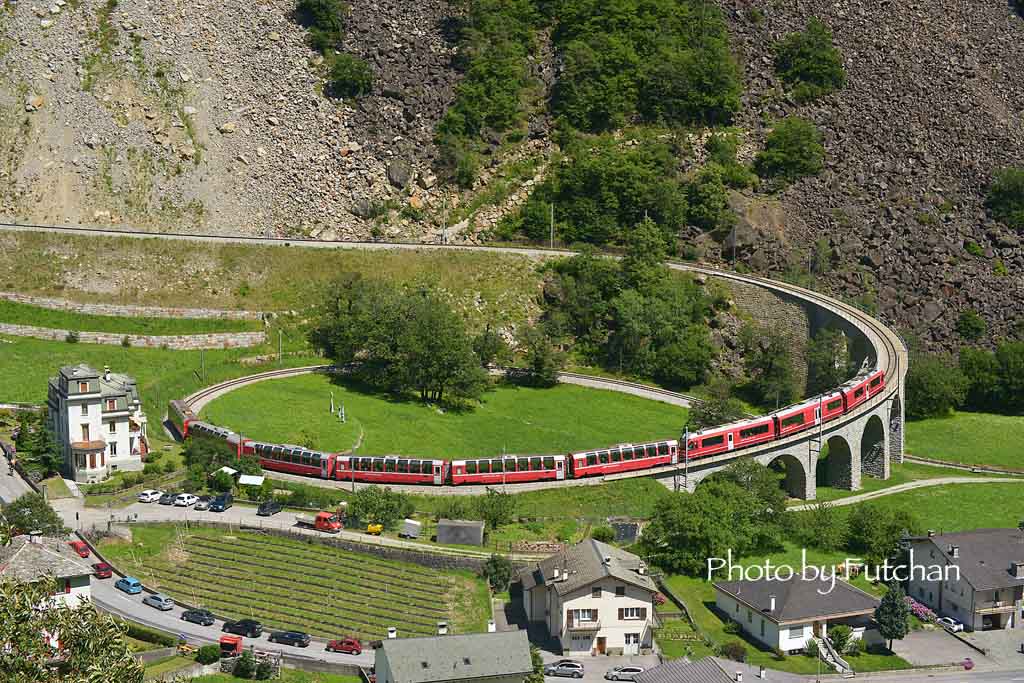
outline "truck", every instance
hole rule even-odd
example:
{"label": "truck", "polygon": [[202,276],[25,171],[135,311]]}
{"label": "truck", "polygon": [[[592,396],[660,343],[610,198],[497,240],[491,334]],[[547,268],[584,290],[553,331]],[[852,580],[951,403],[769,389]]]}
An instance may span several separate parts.
{"label": "truck", "polygon": [[297,515],[295,519],[298,526],[310,528],[327,533],[339,533],[342,529],[342,524],[336,515],[326,511],[322,511],[313,516],[301,514]]}
{"label": "truck", "polygon": [[243,650],[243,640],[241,636],[235,635],[222,635],[219,641],[221,658],[226,658],[240,656]]}

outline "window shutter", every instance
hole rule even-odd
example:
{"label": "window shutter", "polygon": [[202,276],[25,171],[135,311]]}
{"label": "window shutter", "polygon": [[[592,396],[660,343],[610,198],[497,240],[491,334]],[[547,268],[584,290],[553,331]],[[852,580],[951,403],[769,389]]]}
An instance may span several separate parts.
{"label": "window shutter", "polygon": [[619,609],[618,607],[618,618],[620,621],[624,619],[624,609],[620,607]]}
{"label": "window shutter", "polygon": [[647,609],[646,607],[642,607],[641,609],[640,607],[640,619],[642,620],[646,620],[647,618]]}
{"label": "window shutter", "polygon": [[595,622],[599,621],[598,616],[598,610],[593,608],[592,613],[592,618],[594,622]]}
{"label": "window shutter", "polygon": [[571,610],[567,610],[566,615],[566,619],[568,627],[572,627],[573,625],[573,611]]}

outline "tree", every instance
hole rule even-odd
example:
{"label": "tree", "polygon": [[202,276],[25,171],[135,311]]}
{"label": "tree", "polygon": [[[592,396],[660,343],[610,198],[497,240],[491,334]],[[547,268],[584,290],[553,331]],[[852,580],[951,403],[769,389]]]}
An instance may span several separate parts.
{"label": "tree", "polygon": [[830,627],[827,633],[828,637],[831,641],[833,646],[837,653],[845,653],[850,643],[853,633],[851,626],[843,624],[838,624]]}
{"label": "tree", "polygon": [[63,464],[62,454],[57,445],[50,425],[47,410],[37,412],[23,411],[18,415],[18,434],[15,444],[18,454],[18,460],[23,468],[29,473],[36,482],[59,472]]}
{"label": "tree", "polygon": [[550,337],[541,329],[535,326],[528,326],[520,335],[520,343],[526,347],[526,367],[529,372],[529,381],[533,386],[544,387],[550,387],[558,384],[558,377],[565,363],[565,355],[557,349]]}
{"label": "tree", "polygon": [[745,365],[750,378],[749,386],[758,402],[765,406],[776,407],[789,404],[797,395],[793,365],[791,345],[784,336],[780,327],[773,327],[764,330],[748,329],[744,336]]}
{"label": "tree", "polygon": [[358,520],[368,523],[380,523],[386,528],[391,528],[400,520],[412,514],[414,507],[407,494],[388,488],[372,485],[359,490],[350,498],[347,510],[348,514]]}
{"label": "tree", "polygon": [[846,338],[841,331],[833,328],[821,328],[808,343],[807,354],[808,369],[807,392],[813,396],[840,385],[850,377],[853,372],[852,362]]}
{"label": "tree", "polygon": [[729,195],[724,180],[725,170],[716,163],[708,163],[699,171],[688,189],[688,218],[689,222],[707,232],[716,232],[721,235],[731,230],[736,222],[736,215],[729,203]]}
{"label": "tree", "polygon": [[1017,413],[1024,411],[1024,342],[1007,342],[999,345],[996,349],[995,356],[999,369],[999,386],[1000,404],[1003,411],[1010,411]]}
{"label": "tree", "polygon": [[969,347],[964,347],[960,350],[958,367],[965,379],[967,386],[966,397],[963,404],[974,410],[996,410],[1000,408],[1003,393],[1001,385],[1002,380],[1000,363],[995,354],[984,349]]}
{"label": "tree", "polygon": [[861,553],[866,561],[873,565],[881,564],[883,560],[895,556],[899,549],[899,543],[904,534],[912,534],[919,530],[920,525],[910,511],[895,511],[869,504],[854,506],[848,518],[849,530],[849,547],[856,552]]}
{"label": "tree", "polygon": [[531,644],[530,648],[532,669],[532,673],[525,679],[525,683],[545,683],[544,668],[544,662],[539,649]]}
{"label": "tree", "polygon": [[815,99],[844,86],[846,78],[841,53],[833,46],[831,31],[819,19],[811,18],[805,31],[791,34],[781,41],[775,48],[775,68],[782,81],[792,87],[796,101],[805,102]]}
{"label": "tree", "polygon": [[848,533],[847,517],[836,510],[835,506],[823,501],[816,504],[808,511],[801,513],[795,513],[798,527],[795,534],[801,543],[807,546],[827,551],[838,550],[845,547]]}
{"label": "tree", "polygon": [[612,527],[607,525],[601,525],[591,528],[590,537],[595,540],[606,543],[610,543],[614,541],[616,533]]}
{"label": "tree", "polygon": [[220,658],[220,650],[218,645],[214,645],[205,645],[199,648],[196,654],[196,662],[203,664],[211,664],[217,662]]}
{"label": "tree", "polygon": [[898,583],[892,582],[889,586],[874,614],[880,635],[888,641],[888,648],[891,652],[893,640],[902,639],[906,636],[909,630],[908,621],[910,615],[909,608],[906,603],[904,592]]}
{"label": "tree", "polygon": [[[111,616],[99,613],[91,603],[85,601],[73,609],[62,605],[41,609],[37,607],[49,603],[52,596],[63,591],[50,579],[29,584],[5,580],[0,583],[0,604],[4,604],[4,615],[0,622],[0,642],[6,645],[0,649],[0,670],[5,681],[41,683],[106,683],[110,681],[129,683],[142,683],[144,676],[143,666],[134,658],[123,628]],[[51,637],[59,638],[60,651],[51,646]]]}
{"label": "tree", "polygon": [[812,123],[796,117],[788,117],[777,123],[767,137],[764,149],[755,156],[755,171],[763,178],[775,178],[784,183],[794,181],[804,176],[815,175],[822,170],[824,163],[824,150],[821,133]]}
{"label": "tree", "polygon": [[29,533],[37,531],[46,536],[60,536],[68,533],[62,519],[39,493],[26,493],[0,509],[0,513],[9,525],[19,533]]}
{"label": "tree", "polygon": [[488,487],[485,494],[476,499],[477,511],[481,519],[487,523],[488,528],[495,530],[501,526],[511,522],[515,509],[515,498],[511,495]]}
{"label": "tree", "polygon": [[1024,168],[1011,167],[1003,169],[995,173],[994,179],[989,188],[986,205],[991,216],[1015,230],[1024,231]]}
{"label": "tree", "polygon": [[721,377],[717,377],[707,384],[707,396],[693,405],[690,412],[690,423],[691,429],[698,430],[708,427],[725,424],[742,418],[745,413],[744,407],[740,401],[730,395],[730,387],[727,381]]}
{"label": "tree", "polygon": [[498,365],[505,365],[511,360],[511,351],[503,337],[488,325],[484,332],[473,339],[473,349],[483,366]]}
{"label": "tree", "polygon": [[273,671],[272,667],[268,659],[264,659],[257,664],[255,671],[255,678],[258,680],[267,680],[271,678]]}
{"label": "tree", "polygon": [[910,362],[906,380],[906,415],[913,419],[920,419],[947,415],[954,409],[962,405],[966,395],[968,383],[960,369],[946,356],[926,354],[916,354]]}
{"label": "tree", "polygon": [[968,341],[976,341],[985,335],[987,328],[987,322],[975,311],[969,309],[961,312],[956,323],[956,332],[963,338]]}
{"label": "tree", "polygon": [[212,491],[221,492],[230,492],[234,487],[235,481],[232,475],[220,469],[209,478],[209,487]]}
{"label": "tree", "polygon": [[782,523],[786,508],[786,494],[780,486],[780,475],[776,472],[752,459],[743,458],[734,461],[725,468],[707,478],[705,482],[714,480],[730,482],[747,492],[756,501],[756,505],[747,510],[757,524],[766,527],[779,527]]}
{"label": "tree", "polygon": [[506,557],[502,555],[491,554],[481,567],[481,577],[488,581],[489,586],[493,592],[501,592],[507,590],[510,583],[514,575],[514,568],[512,562]]}
{"label": "tree", "polygon": [[244,650],[235,665],[233,675],[238,678],[249,679],[253,678],[256,668],[255,658],[251,650]]}

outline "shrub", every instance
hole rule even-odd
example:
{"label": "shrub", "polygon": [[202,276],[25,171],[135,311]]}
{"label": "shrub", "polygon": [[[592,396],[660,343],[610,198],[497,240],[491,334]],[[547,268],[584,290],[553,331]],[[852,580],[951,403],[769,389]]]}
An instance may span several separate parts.
{"label": "shrub", "polygon": [[841,54],[833,45],[831,32],[819,19],[811,18],[805,31],[791,34],[775,47],[775,69],[782,81],[793,88],[794,97],[801,102],[810,101],[842,87],[845,83],[845,73]]}
{"label": "shrub", "polygon": [[980,257],[984,256],[984,251],[982,247],[976,243],[972,241],[967,241],[964,246],[965,250],[970,254],[974,256]]}
{"label": "shrub", "polygon": [[724,625],[723,630],[724,632],[731,635],[737,635],[741,633],[742,627],[740,623],[731,619]]}
{"label": "shrub", "polygon": [[1008,276],[1009,272],[1007,267],[1004,262],[1000,259],[996,259],[993,264],[993,273],[998,277],[1004,277]]}
{"label": "shrub", "polygon": [[176,464],[172,460],[168,460],[163,466],[163,472],[169,474],[175,472],[177,468]]}
{"label": "shrub", "polygon": [[158,464],[154,463],[146,463],[144,466],[142,471],[144,476],[145,477],[149,478],[160,474],[162,470]]}
{"label": "shrub", "polygon": [[737,133],[729,131],[712,133],[706,141],[705,146],[709,163],[716,163],[722,170],[722,180],[729,188],[740,189],[753,186],[757,181],[756,175],[746,166],[738,162],[737,157],[739,142]]}
{"label": "shrub", "polygon": [[235,665],[233,675],[239,678],[249,679],[253,677],[256,667],[255,659],[253,653],[248,650],[244,650]]}
{"label": "shrub", "polygon": [[906,382],[906,414],[908,418],[925,418],[945,415],[963,404],[968,387],[968,381],[959,367],[944,356],[930,355],[916,355],[911,359]]}
{"label": "shrub", "polygon": [[611,527],[606,525],[603,525],[592,528],[591,532],[591,538],[598,541],[606,543],[611,543],[615,538],[615,530]]}
{"label": "shrub", "polygon": [[866,652],[867,646],[863,638],[850,640],[851,641],[847,649],[847,653],[853,656],[858,656]]}
{"label": "shrub", "polygon": [[511,562],[507,557],[500,555],[492,554],[486,562],[482,566],[480,571],[481,577],[487,580],[489,585],[493,591],[498,592],[506,590],[510,583],[514,573],[514,568]]}
{"label": "shrub", "polygon": [[127,635],[135,639],[165,647],[172,647],[176,645],[178,641],[175,637],[153,629],[129,621],[125,621],[121,623],[127,624]]}
{"label": "shrub", "polygon": [[845,652],[852,638],[852,628],[844,624],[837,624],[839,625],[830,626],[828,630],[828,637],[831,641],[837,653],[841,653]]}
{"label": "shrub", "polygon": [[740,640],[732,640],[721,645],[718,649],[719,656],[735,661],[742,662],[746,661],[746,647]]}
{"label": "shrub", "polygon": [[808,639],[805,645],[805,654],[809,657],[814,658],[818,658],[820,654],[819,651],[819,647],[817,641],[813,639]]}
{"label": "shrub", "polygon": [[355,56],[345,53],[339,53],[333,58],[330,69],[330,93],[336,97],[357,97],[371,93],[373,82],[373,74],[368,64],[363,60]]}
{"label": "shrub", "polygon": [[220,650],[218,645],[211,644],[200,647],[196,654],[196,662],[203,664],[211,664],[218,661],[220,658]]}
{"label": "shrub", "polygon": [[65,341],[71,344],[78,343],[80,339],[80,333],[77,331],[69,331],[65,337]]}
{"label": "shrub", "polygon": [[823,169],[824,159],[824,150],[821,133],[812,123],[796,117],[789,117],[777,123],[766,139],[765,148],[755,157],[755,170],[761,177],[774,177],[786,182],[794,181],[802,177],[819,173]]}
{"label": "shrub", "polygon": [[265,659],[260,661],[255,670],[255,678],[258,680],[267,680],[271,678],[273,671],[270,662]]}
{"label": "shrub", "polygon": [[122,338],[121,342],[121,346],[127,348],[131,346],[131,342],[130,337],[126,335]]}
{"label": "shrub", "polygon": [[311,46],[322,53],[330,49],[336,49],[341,42],[344,30],[344,19],[348,9],[341,0],[298,0],[296,10],[299,17],[309,28],[309,41]]}
{"label": "shrub", "polygon": [[989,188],[986,205],[992,217],[1004,223],[1009,227],[1019,231],[1024,231],[1024,168],[1006,168],[997,172],[992,183]]}
{"label": "shrub", "polygon": [[709,232],[713,231],[724,232],[732,228],[736,221],[736,216],[729,204],[729,196],[723,178],[725,169],[714,163],[710,163],[698,172],[688,189],[688,219],[691,224]]}
{"label": "shrub", "polygon": [[975,341],[981,338],[987,332],[987,325],[984,319],[975,311],[969,309],[962,312],[959,317],[956,324],[956,332],[967,341]]}

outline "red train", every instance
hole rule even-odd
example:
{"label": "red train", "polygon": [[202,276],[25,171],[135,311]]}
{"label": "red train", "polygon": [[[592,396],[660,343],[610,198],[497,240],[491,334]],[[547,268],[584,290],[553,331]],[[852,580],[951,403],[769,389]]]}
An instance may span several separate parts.
{"label": "red train", "polygon": [[389,456],[354,456],[317,451],[293,445],[275,444],[247,439],[230,430],[198,420],[182,401],[171,401],[168,416],[182,438],[204,438],[224,446],[237,456],[255,455],[264,469],[341,481],[435,485],[500,484],[598,476],[678,464],[684,456],[692,460],[739,450],[792,435],[838,418],[885,389],[885,373],[877,370],[853,379],[831,392],[776,411],[771,414],[690,433],[686,448],[672,439],[639,444],[620,444],[606,448],[563,455],[509,455],[498,457],[447,461],[436,459]]}

